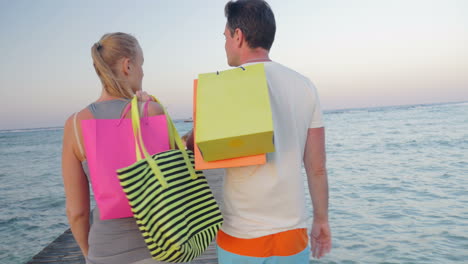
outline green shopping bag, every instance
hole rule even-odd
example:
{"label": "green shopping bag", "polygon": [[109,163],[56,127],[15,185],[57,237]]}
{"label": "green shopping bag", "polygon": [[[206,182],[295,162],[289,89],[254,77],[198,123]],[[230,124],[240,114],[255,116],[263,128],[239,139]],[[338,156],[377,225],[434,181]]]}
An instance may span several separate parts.
{"label": "green shopping bag", "polygon": [[205,161],[212,161],[263,154],[274,151],[272,115],[264,66],[263,63],[237,68],[216,73],[199,74],[196,98],[196,128],[195,141],[200,150]]}
{"label": "green shopping bag", "polygon": [[194,170],[194,155],[190,150],[186,150],[169,115],[165,112],[168,122],[169,129],[175,141],[176,149],[166,151],[150,156],[145,148],[141,133],[139,116],[136,96],[132,101],[132,122],[136,143],[137,162],[125,168],[119,169],[117,173],[122,187],[129,201],[135,219],[153,258],[158,261],[175,262],[189,262],[204,252],[216,235],[223,222],[221,213],[205,177],[202,172]]}

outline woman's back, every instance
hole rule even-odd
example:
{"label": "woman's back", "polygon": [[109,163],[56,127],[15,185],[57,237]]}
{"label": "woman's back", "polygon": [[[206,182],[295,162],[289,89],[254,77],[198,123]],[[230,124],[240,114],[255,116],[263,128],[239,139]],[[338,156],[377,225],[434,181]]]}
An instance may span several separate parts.
{"label": "woman's back", "polygon": [[[89,185],[90,181],[88,163],[84,153],[81,121],[89,119],[119,119],[125,107],[135,95],[142,91],[143,65],[144,59],[142,50],[136,38],[126,33],[116,32],[103,35],[100,40],[92,45],[91,54],[95,70],[102,84],[101,94],[97,101],[78,113],[70,116],[67,120],[64,127],[62,158],[62,171],[66,200],[66,209],[67,215],[73,235],[81,250],[88,259],[88,263],[158,263],[152,259],[135,221],[132,217],[107,220],[100,220],[100,210],[95,208],[90,216],[90,194]],[[154,102],[149,102],[148,116],[164,114],[162,107]],[[93,177],[103,174],[93,172]],[[115,155],[119,155],[119,151],[115,151]],[[90,165],[94,163],[90,159]],[[131,115],[127,114],[127,118]]]}
{"label": "woman's back", "polygon": [[[92,213],[92,223],[90,229],[88,240],[89,246],[88,259],[88,263],[131,263],[142,260],[151,258],[148,250],[136,223],[133,218],[125,218],[105,220],[100,220],[100,215],[99,210],[96,206]],[[124,109],[131,100],[116,99],[105,101],[92,103],[87,108],[91,113],[95,119],[119,119]],[[89,180],[89,168],[85,159],[82,163],[83,168]]]}

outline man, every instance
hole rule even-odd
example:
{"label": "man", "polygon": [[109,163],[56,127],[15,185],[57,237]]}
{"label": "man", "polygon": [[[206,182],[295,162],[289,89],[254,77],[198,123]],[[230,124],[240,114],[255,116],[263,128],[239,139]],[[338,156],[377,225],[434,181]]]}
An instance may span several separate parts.
{"label": "man", "polygon": [[269,52],[274,40],[276,28],[274,15],[269,5],[264,0],[241,0],[228,2],[225,7],[227,22],[224,34],[226,39],[225,48],[229,66],[245,66],[256,63],[264,63],[268,82],[274,127],[275,152],[267,154],[267,161],[266,165],[226,169],[226,176],[224,186],[224,207],[223,212],[225,221],[217,239],[219,264],[238,263],[309,263],[309,254],[307,230],[307,217],[302,166],[303,161],[307,174],[309,191],[313,202],[313,217],[312,230],[310,235],[312,255],[318,259],[331,250],[331,234],[328,222],[328,187],[325,160],[325,138],[321,111],[315,87],[307,78],[288,68],[270,60]]}

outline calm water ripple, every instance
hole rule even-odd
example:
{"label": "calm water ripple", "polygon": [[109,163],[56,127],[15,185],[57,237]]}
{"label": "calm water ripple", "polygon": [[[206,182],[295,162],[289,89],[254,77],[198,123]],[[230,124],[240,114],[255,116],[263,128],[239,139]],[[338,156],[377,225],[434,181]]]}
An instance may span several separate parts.
{"label": "calm water ripple", "polygon": [[[327,147],[330,189],[330,218],[333,235],[333,251],[322,260],[312,260],[311,263],[380,263],[468,263],[468,103],[453,104],[427,105],[334,111],[325,114],[327,133]],[[0,262],[8,264],[25,262],[64,231],[68,226],[65,214],[63,188],[60,169],[61,142],[63,130],[58,128],[0,131],[0,202],[3,206],[0,210]],[[191,123],[176,122],[181,135],[190,129]]]}

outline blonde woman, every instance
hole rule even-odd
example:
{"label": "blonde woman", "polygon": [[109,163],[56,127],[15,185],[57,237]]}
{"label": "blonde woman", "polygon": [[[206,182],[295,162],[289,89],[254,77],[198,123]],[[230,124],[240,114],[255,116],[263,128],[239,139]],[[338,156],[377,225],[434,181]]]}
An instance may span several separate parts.
{"label": "blonde woman", "polygon": [[[92,211],[90,224],[90,199],[88,166],[83,148],[80,121],[87,119],[116,119],[120,117],[125,107],[136,93],[141,95],[143,72],[143,52],[138,42],[133,36],[123,33],[112,33],[104,35],[97,43],[92,46],[91,51],[94,67],[102,83],[102,92],[99,98],[83,109],[69,117],[65,124],[63,143],[62,168],[66,199],[66,212],[72,232],[86,259],[87,263],[116,263],[158,263],[152,259],[144,241],[133,218],[126,218],[106,220],[100,220],[99,211],[97,207]],[[161,106],[155,102],[149,102],[149,116],[164,114]]]}

